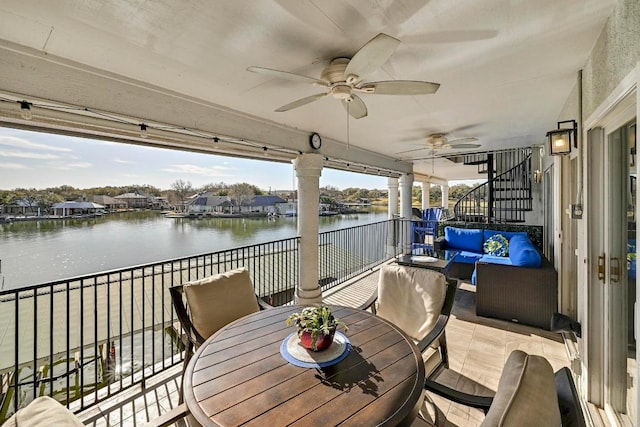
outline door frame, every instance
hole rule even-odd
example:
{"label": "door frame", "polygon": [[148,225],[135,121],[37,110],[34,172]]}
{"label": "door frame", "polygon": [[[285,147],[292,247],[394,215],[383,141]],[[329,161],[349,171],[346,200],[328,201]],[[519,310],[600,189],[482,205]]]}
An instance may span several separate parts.
{"label": "door frame", "polygon": [[[584,190],[585,220],[580,226],[578,246],[582,264],[579,268],[579,283],[585,283],[578,290],[578,319],[582,322],[584,333],[581,348],[584,363],[583,370],[585,374],[580,380],[589,402],[602,407],[605,401],[604,364],[606,344],[603,328],[605,321],[604,317],[605,291],[597,276],[598,251],[603,251],[604,245],[602,231],[599,227],[603,204],[598,199],[598,194],[602,194],[602,183],[604,164],[597,165],[598,148],[604,148],[607,137],[606,132],[610,132],[630,120],[640,117],[640,63],[635,67],[588,118],[584,123],[584,133],[587,137],[584,146],[579,148],[584,152],[582,167],[584,174]],[[635,324],[636,332],[640,323],[638,317],[636,308]],[[638,200],[635,207],[636,213],[640,212]],[[633,420],[637,426],[640,426],[639,420]],[[636,283],[636,295],[640,286]],[[636,241],[639,234],[636,228]],[[636,379],[640,378],[636,371]]]}

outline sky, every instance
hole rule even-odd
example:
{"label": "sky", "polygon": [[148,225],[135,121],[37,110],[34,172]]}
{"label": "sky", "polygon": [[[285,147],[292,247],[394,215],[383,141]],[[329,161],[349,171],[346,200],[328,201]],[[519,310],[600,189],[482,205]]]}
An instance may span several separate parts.
{"label": "sky", "polygon": [[[31,188],[42,189],[68,185],[79,189],[108,186],[152,185],[162,190],[168,190],[174,182],[180,179],[191,183],[195,189],[206,184],[223,182],[230,184],[245,182],[256,186],[262,190],[293,190],[296,184],[292,164],[240,159],[231,157],[186,152],[127,144],[5,128],[0,128],[0,190],[12,190],[18,188]],[[342,190],[347,188],[387,189],[387,178],[383,177],[340,171],[324,168],[320,180],[320,187],[331,186]]]}

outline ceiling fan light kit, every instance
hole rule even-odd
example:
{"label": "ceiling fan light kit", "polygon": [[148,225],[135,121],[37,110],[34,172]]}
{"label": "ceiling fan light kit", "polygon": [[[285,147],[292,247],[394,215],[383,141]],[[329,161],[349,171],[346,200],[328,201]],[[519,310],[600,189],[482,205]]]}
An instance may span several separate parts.
{"label": "ceiling fan light kit", "polygon": [[275,112],[285,112],[305,105],[330,95],[334,98],[340,100],[350,116],[358,120],[368,115],[366,103],[353,92],[376,95],[417,95],[432,94],[436,92],[440,84],[422,81],[397,80],[374,82],[363,82],[363,78],[384,65],[392,55],[399,44],[399,40],[386,34],[380,33],[373,38],[358,50],[352,58],[340,57],[333,59],[329,65],[322,71],[320,79],[279,70],[254,66],[248,67],[248,71],[289,80],[309,83],[326,88],[325,92],[299,99],[276,109]]}

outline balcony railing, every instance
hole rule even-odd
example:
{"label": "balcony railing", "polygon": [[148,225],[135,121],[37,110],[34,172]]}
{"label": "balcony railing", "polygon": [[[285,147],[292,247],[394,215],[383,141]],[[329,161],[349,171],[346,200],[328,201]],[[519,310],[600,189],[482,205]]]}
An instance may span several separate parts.
{"label": "balcony railing", "polygon": [[[261,244],[104,272],[17,289],[0,291],[0,424],[19,408],[41,395],[49,395],[75,410],[85,409],[122,390],[145,381],[149,377],[181,362],[182,350],[179,325],[171,304],[168,287],[243,266],[249,269],[257,294],[274,306],[292,302],[298,282],[299,242],[298,237]],[[328,289],[378,265],[406,248],[405,240],[409,235],[409,221],[391,220],[319,234],[319,275],[321,288]]]}
{"label": "balcony railing", "polygon": [[384,221],[321,233],[319,237],[319,273],[320,283],[323,290],[329,289],[350,279],[365,271],[374,267],[385,261],[390,257],[387,248],[387,241],[390,229],[394,233],[396,228],[404,226],[404,221],[397,220],[393,221]]}

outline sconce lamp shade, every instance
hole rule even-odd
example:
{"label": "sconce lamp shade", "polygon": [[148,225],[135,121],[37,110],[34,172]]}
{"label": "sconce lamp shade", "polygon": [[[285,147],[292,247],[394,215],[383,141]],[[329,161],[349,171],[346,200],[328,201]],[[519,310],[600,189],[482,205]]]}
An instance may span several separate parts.
{"label": "sconce lamp shade", "polygon": [[572,129],[564,129],[560,130],[550,131],[546,134],[549,141],[549,149],[550,155],[558,155],[569,154],[571,150],[570,134],[572,131]]}
{"label": "sconce lamp shade", "polygon": [[[549,147],[549,151],[550,155],[563,155],[571,153],[571,146],[575,144],[577,125],[576,120],[569,120],[571,121],[558,122],[558,129],[547,132],[547,136]],[[570,123],[574,126],[570,128],[560,128],[562,123]]]}

